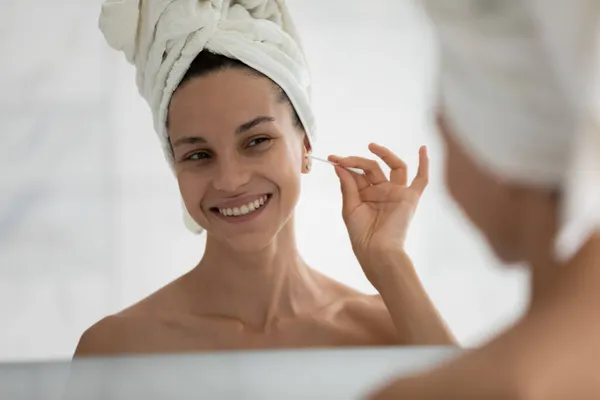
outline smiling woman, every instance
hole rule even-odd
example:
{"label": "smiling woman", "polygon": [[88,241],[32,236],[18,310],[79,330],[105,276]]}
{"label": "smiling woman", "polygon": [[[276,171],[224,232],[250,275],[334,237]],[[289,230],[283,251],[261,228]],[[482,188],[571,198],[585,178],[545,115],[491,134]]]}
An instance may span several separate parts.
{"label": "smiling woman", "polygon": [[182,83],[173,96],[169,111],[169,135],[173,148],[174,167],[186,208],[194,220],[209,232],[207,248],[212,248],[215,238],[239,250],[258,250],[264,248],[291,218],[300,193],[300,175],[307,170],[308,160],[304,157],[310,148],[309,141],[291,104],[284,92],[269,79],[238,62],[203,51],[194,61]]}
{"label": "smiling woman", "polygon": [[[372,144],[369,149],[392,169],[389,180],[375,161],[357,157],[330,157],[341,181],[344,202],[342,212],[358,262],[380,295],[362,294],[310,268],[299,253],[295,239],[294,212],[301,190],[301,176],[309,173],[314,129],[308,94],[307,69],[283,1],[244,2],[194,1],[179,0],[164,2],[106,2],[101,26],[113,47],[123,50],[138,69],[138,82],[153,111],[157,131],[177,179],[187,215],[207,232],[205,254],[194,269],[150,296],[118,314],[105,318],[83,333],[75,355],[172,352],[235,349],[392,345],[397,344],[448,344],[454,342],[419,282],[403,245],[409,223],[427,183],[427,154],[421,150],[418,177],[408,186],[405,164],[386,148]],[[160,32],[181,42],[169,42],[164,54],[142,50],[165,43],[146,16],[159,15]],[[365,175],[353,174],[343,168],[361,168]],[[180,38],[182,25],[193,28],[186,36]],[[127,23],[139,25],[139,29],[124,29]],[[136,31],[134,40],[121,38]],[[211,29],[214,36],[204,37]],[[126,15],[134,18],[123,22]]]}

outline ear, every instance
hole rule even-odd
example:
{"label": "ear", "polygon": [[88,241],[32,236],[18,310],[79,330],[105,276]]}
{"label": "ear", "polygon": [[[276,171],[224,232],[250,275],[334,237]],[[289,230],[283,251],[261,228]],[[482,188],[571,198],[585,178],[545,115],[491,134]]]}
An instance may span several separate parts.
{"label": "ear", "polygon": [[307,135],[305,133],[304,135],[304,142],[302,156],[302,171],[300,171],[304,174],[308,174],[311,170],[312,165],[312,161],[309,155],[312,151],[311,147],[310,142]]}
{"label": "ear", "polygon": [[304,143],[304,149],[305,153],[310,154],[312,151],[311,145],[307,134],[305,132],[303,141]]}

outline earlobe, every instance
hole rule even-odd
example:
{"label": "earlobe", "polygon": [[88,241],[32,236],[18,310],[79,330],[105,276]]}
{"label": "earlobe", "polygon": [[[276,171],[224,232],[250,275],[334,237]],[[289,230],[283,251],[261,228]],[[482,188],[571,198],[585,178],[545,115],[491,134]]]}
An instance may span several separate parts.
{"label": "earlobe", "polygon": [[307,153],[304,154],[304,159],[303,163],[302,172],[304,174],[308,174],[311,170],[311,160]]}
{"label": "earlobe", "polygon": [[308,137],[305,132],[304,136],[303,157],[302,171],[300,171],[304,174],[308,174],[311,170],[312,165],[312,161],[310,157],[308,156],[310,155],[312,151],[310,141]]}

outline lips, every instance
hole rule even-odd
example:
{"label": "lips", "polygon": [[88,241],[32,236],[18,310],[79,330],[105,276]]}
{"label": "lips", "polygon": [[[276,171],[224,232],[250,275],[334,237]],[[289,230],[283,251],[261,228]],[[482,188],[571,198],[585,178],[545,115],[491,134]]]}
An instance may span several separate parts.
{"label": "lips", "polygon": [[235,218],[253,214],[262,208],[267,203],[271,196],[271,194],[266,194],[251,198],[237,201],[211,208],[211,211],[219,214],[224,217],[228,217]]}

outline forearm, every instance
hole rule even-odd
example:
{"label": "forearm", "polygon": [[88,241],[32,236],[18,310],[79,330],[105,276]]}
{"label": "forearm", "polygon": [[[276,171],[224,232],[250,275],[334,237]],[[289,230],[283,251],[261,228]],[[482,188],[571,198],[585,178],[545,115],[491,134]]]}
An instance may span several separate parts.
{"label": "forearm", "polygon": [[380,294],[389,312],[403,343],[411,345],[456,345],[457,343],[424,289],[408,256],[401,253],[392,253],[384,259],[376,262],[383,263],[377,270],[384,272],[372,282]]}

